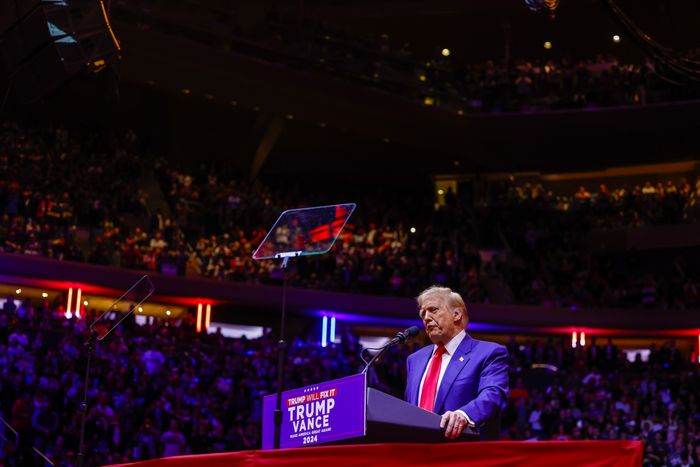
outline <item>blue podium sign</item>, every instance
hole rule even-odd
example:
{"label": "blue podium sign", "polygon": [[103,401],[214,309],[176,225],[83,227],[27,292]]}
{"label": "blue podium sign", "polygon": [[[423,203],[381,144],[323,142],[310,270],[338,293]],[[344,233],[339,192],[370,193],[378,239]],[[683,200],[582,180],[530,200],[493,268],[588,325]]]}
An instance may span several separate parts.
{"label": "blue podium sign", "polygon": [[[282,418],[280,448],[290,448],[324,443],[362,436],[366,434],[366,377],[363,373],[314,385],[282,392]],[[276,393],[263,398],[263,449],[274,449],[274,413],[276,405]]]}

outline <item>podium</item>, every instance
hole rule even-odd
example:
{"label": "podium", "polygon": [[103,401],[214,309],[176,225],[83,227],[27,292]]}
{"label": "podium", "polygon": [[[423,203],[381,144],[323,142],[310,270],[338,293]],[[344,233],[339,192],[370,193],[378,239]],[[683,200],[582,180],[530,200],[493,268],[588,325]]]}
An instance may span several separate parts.
{"label": "podium", "polygon": [[[458,441],[476,441],[479,437],[479,430],[467,427],[456,441],[444,437],[444,430],[440,428],[441,416],[415,406],[395,397],[373,388],[368,388],[365,373],[318,384],[286,391],[282,394],[283,408],[280,447],[287,448],[325,444],[339,445],[346,444],[407,443],[434,443]],[[267,395],[263,401],[263,449],[272,449],[274,441],[274,414],[276,395]]]}
{"label": "podium", "polygon": [[356,444],[409,442],[414,443],[434,443],[460,441],[476,441],[479,437],[479,431],[475,428],[467,427],[457,439],[451,440],[444,437],[444,429],[440,429],[441,415],[427,411],[395,397],[373,388],[368,388],[366,409],[367,425],[366,435],[351,441]]}

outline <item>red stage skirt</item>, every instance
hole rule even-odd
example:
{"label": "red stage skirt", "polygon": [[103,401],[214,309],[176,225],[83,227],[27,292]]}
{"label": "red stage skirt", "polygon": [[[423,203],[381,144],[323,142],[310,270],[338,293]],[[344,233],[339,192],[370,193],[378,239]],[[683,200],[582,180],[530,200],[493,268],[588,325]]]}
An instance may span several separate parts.
{"label": "red stage skirt", "polygon": [[592,467],[641,466],[643,454],[643,443],[639,441],[554,441],[532,442],[503,441],[435,444],[385,444],[311,447],[273,451],[249,451],[173,457],[119,465],[137,467],[221,467],[244,466],[283,466],[298,467],[321,466],[331,467],[396,465],[409,466],[433,465],[438,466],[527,466],[588,466]]}

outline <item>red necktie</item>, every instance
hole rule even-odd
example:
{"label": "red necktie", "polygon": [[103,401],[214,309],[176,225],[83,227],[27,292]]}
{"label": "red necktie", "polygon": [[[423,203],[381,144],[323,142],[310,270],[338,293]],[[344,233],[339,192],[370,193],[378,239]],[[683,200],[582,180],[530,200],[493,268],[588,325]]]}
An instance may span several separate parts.
{"label": "red necktie", "polygon": [[442,361],[442,356],[446,350],[443,345],[439,345],[432,356],[424,381],[420,399],[419,407],[432,412],[434,408],[434,404],[436,396],[438,383]]}

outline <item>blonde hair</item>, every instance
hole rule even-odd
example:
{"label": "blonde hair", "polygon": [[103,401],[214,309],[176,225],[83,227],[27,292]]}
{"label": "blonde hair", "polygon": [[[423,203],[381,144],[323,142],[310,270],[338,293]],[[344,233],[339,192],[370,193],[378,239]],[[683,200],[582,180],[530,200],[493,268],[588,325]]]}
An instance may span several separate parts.
{"label": "blonde hair", "polygon": [[425,300],[432,297],[438,297],[451,309],[458,308],[463,311],[463,317],[462,321],[465,326],[468,324],[468,312],[465,303],[460,294],[447,287],[443,287],[435,285],[424,290],[416,299],[419,306],[421,308]]}

